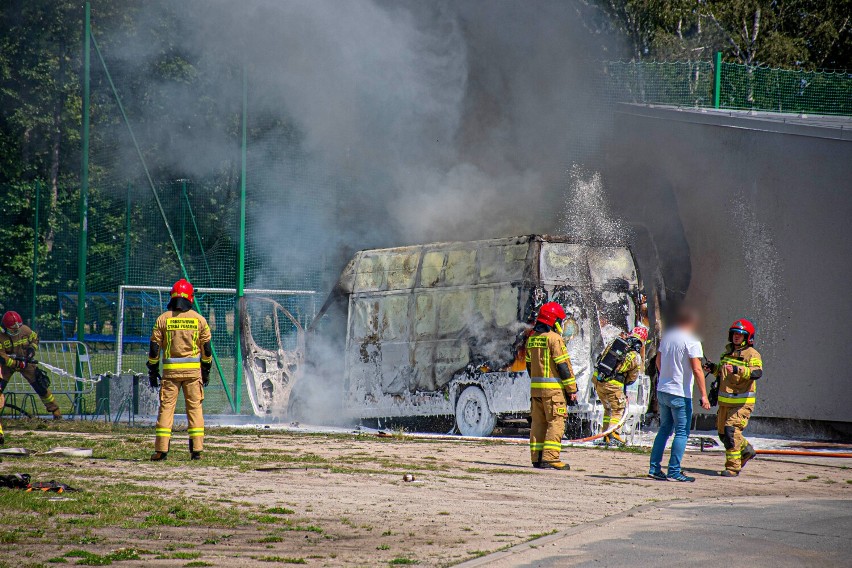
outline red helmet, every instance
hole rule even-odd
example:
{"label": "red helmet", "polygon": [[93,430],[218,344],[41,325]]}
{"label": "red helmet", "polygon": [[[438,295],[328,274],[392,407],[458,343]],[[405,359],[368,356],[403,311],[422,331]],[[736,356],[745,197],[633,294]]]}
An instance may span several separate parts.
{"label": "red helmet", "polygon": [[558,320],[562,320],[567,316],[562,306],[556,302],[548,302],[541,306],[536,321],[540,322],[552,327]]}
{"label": "red helmet", "polygon": [[185,299],[192,303],[194,299],[194,290],[192,285],[185,279],[179,279],[172,287],[170,295],[171,299],[180,298]]}
{"label": "red helmet", "polygon": [[12,311],[7,311],[2,318],[2,326],[5,331],[11,335],[17,335],[21,326],[23,325],[23,321],[20,315],[16,312]]}
{"label": "red helmet", "polygon": [[641,339],[644,343],[647,339],[648,335],[648,328],[644,326],[637,326],[632,329],[631,335]]}
{"label": "red helmet", "polygon": [[729,330],[729,342],[733,343],[732,337],[734,333],[738,333],[746,335],[746,341],[748,345],[753,345],[756,331],[754,325],[749,320],[743,319],[739,319],[732,324]]}

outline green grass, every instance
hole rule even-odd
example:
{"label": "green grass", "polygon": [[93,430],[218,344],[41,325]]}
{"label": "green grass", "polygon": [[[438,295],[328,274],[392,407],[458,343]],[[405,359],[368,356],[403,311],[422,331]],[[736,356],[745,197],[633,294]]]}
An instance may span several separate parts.
{"label": "green grass", "polygon": [[119,561],[140,560],[139,552],[134,549],[125,549],[120,549],[105,555],[101,555],[83,550],[77,549],[65,553],[64,558],[55,558],[48,561],[52,563],[66,563],[68,558],[78,558],[77,565],[94,566],[103,566],[110,565],[115,561]]}
{"label": "green grass", "polygon": [[280,530],[288,531],[305,532],[311,532],[321,534],[325,531],[322,528],[314,525],[305,525],[307,526],[299,525],[287,525]]}
{"label": "green grass", "polygon": [[527,540],[533,540],[546,536],[552,535],[557,533],[559,531],[555,529],[547,532],[533,534],[529,536]]}
{"label": "green grass", "polygon": [[[39,464],[38,471],[32,472],[41,479],[56,479],[82,489],[68,501],[48,501],[41,492],[0,491],[0,505],[6,526],[26,526],[31,530],[71,531],[67,541],[85,545],[100,542],[102,537],[90,536],[89,530],[103,528],[115,528],[136,529],[161,526],[232,527],[243,525],[241,511],[231,508],[210,506],[189,498],[164,495],[154,486],[124,482],[112,483],[106,481],[113,473],[95,468],[82,470],[69,468],[60,462],[59,464]],[[0,531],[0,543],[5,545],[39,537],[20,530]],[[84,478],[73,477],[82,473],[88,477]],[[81,530],[86,531],[80,535],[72,534]]]}
{"label": "green grass", "polygon": [[269,562],[289,564],[307,564],[307,561],[303,558],[284,557],[274,556],[262,556],[260,557],[255,557],[256,560],[265,562]]}
{"label": "green grass", "polygon": [[193,561],[185,564],[184,565],[185,568],[202,568],[214,566],[214,564],[202,561]]}
{"label": "green grass", "polygon": [[417,564],[417,561],[409,558],[403,557],[399,557],[391,560],[389,562],[390,565],[412,565]]}
{"label": "green grass", "polygon": [[271,507],[273,508],[268,508],[264,510],[265,513],[283,515],[288,515],[296,513],[292,509],[281,507]]}
{"label": "green grass", "polygon": [[155,559],[176,559],[193,560],[199,558],[201,555],[201,553],[195,552],[176,552],[166,555],[158,555]]}

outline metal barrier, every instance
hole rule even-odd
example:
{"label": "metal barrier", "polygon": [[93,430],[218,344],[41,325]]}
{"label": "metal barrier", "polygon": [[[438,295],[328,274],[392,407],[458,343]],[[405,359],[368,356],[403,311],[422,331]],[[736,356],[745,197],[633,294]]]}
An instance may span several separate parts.
{"label": "metal barrier", "polygon": [[[94,411],[95,417],[101,413],[96,396],[96,385],[101,379],[101,375],[93,375],[88,349],[84,343],[77,341],[41,341],[37,354],[38,365],[50,378],[50,388],[64,414],[81,417]],[[19,417],[23,415],[36,416],[43,407],[36,403],[36,395],[32,387],[20,373],[15,373],[4,390],[7,402],[6,407],[12,411],[12,416]],[[81,373],[77,373],[78,360]]]}

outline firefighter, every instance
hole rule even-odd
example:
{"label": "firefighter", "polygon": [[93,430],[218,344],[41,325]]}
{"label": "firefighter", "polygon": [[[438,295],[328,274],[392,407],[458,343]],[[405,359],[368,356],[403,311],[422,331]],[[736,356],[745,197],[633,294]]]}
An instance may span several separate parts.
{"label": "firefighter", "polygon": [[569,470],[570,466],[560,460],[561,442],[564,433],[568,402],[575,403],[577,396],[576,381],[562,333],[561,324],[566,315],[561,305],[555,302],[548,302],[541,307],[534,327],[526,343],[526,367],[531,380],[531,421],[530,444],[531,458],[534,468]]}
{"label": "firefighter", "polygon": [[[158,420],[156,426],[155,451],[150,458],[153,462],[167,459],[170,443],[175,408],[179,391],[183,390],[187,413],[190,459],[195,460],[200,459],[203,448],[204,424],[202,409],[203,387],[207,386],[212,362],[211,331],[204,317],[192,309],[194,294],[193,286],[187,281],[182,279],[175,283],[171,290],[168,310],[157,318],[150,340],[148,361],[149,381],[152,388],[160,387]],[[161,353],[163,359],[162,376],[158,373]]]}
{"label": "firefighter", "polygon": [[755,382],[763,376],[761,354],[754,347],[755,327],[749,320],[739,319],[733,323],[729,330],[729,342],[718,364],[707,362],[706,369],[717,376],[719,380],[717,427],[718,434],[724,445],[726,458],[725,469],[719,473],[725,477],[736,477],[748,461],[755,457],[756,453],[753,447],[743,436],[743,432],[754,409],[756,398]]}
{"label": "firefighter", "polygon": [[[619,424],[627,405],[625,389],[636,381],[640,372],[642,361],[641,353],[648,334],[647,327],[636,326],[629,336],[624,332],[619,336],[628,342],[629,349],[615,368],[615,374],[606,377],[596,369],[593,376],[593,382],[598,397],[604,408],[602,431],[605,432]],[[618,429],[603,437],[602,441],[603,445],[625,446],[625,441],[621,436]],[[612,347],[615,340],[612,341],[601,354],[601,358],[605,357]]]}
{"label": "firefighter", "polygon": [[[62,418],[62,414],[50,389],[50,381],[48,376],[43,370],[39,369],[36,362],[39,343],[38,335],[29,327],[23,324],[23,320],[17,312],[9,311],[3,314],[0,331],[0,410],[5,402],[5,398],[2,393],[15,372],[20,372],[39,396],[48,412],[52,413],[54,419],[58,420]],[[0,427],[0,444],[3,444],[3,433]]]}

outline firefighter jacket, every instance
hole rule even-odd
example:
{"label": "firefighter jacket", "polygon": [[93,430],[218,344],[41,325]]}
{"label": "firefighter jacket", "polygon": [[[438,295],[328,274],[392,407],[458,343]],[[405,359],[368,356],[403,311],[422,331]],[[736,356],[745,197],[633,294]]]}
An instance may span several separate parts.
{"label": "firefighter jacket", "polygon": [[38,336],[29,326],[23,325],[19,329],[19,333],[14,336],[10,335],[4,331],[0,331],[0,364],[11,367],[16,366],[16,362],[9,358],[9,355],[14,355],[25,358],[27,349],[31,347],[37,351],[39,342]]}
{"label": "firefighter jacket", "polygon": [[[566,393],[573,394],[577,392],[576,380],[573,371],[565,343],[561,335],[553,331],[542,332],[534,331],[526,341],[526,361],[530,372],[532,397],[548,397],[559,393],[564,389]],[[567,365],[569,377],[563,380],[559,377],[557,366],[563,363]]]}
{"label": "firefighter jacket", "polygon": [[[169,310],[159,316],[155,323],[150,341],[160,346],[163,360],[162,373],[163,378],[182,379],[201,378],[201,362],[210,363],[213,357],[203,352],[203,346],[211,341],[211,331],[205,318],[194,310],[181,311]],[[158,362],[158,358],[149,359],[149,363],[154,364]]]}
{"label": "firefighter jacket", "polygon": [[[762,375],[762,363],[761,356],[757,350],[750,346],[736,347],[732,344],[728,344],[725,351],[722,355],[717,370],[720,384],[718,402],[720,406],[738,406],[755,403],[756,399],[755,379],[752,378],[755,371],[761,370],[758,376]],[[723,368],[727,364],[733,365],[735,372],[729,373]]]}
{"label": "firefighter jacket", "polygon": [[634,383],[637,379],[640,371],[641,361],[641,357],[639,353],[631,350],[626,353],[622,362],[616,368],[616,374],[610,382],[623,387]]}

